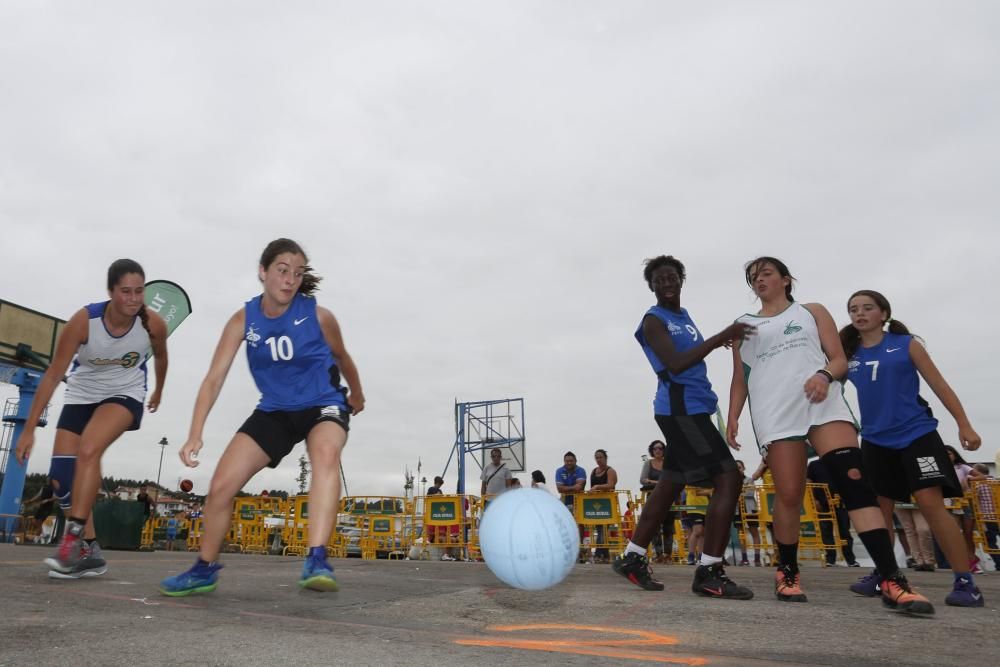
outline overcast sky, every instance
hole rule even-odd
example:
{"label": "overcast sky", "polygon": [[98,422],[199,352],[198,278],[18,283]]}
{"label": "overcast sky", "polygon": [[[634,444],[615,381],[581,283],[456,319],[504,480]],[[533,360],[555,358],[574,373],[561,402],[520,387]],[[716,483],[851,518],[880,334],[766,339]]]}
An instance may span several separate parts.
{"label": "overcast sky", "polygon": [[[106,266],[123,255],[142,262],[149,278],[173,279],[189,291],[195,312],[169,340],[170,366],[161,410],[115,444],[104,458],[104,474],[155,479],[162,436],[170,441],[162,468],[166,486],[188,476],[204,494],[217,459],[258,398],[241,351],[207,425],[201,467],[186,472],[175,454],[186,437],[195,395],[226,319],[259,290],[255,267],[263,246],[280,235],[299,240],[323,281],[318,301],[336,313],[366,389],[367,410],[354,420],[343,463],[352,494],[401,494],[404,468],[422,459],[428,480],[443,469],[454,440],[453,401],[525,398],[528,467],[551,475],[571,448],[589,470],[594,449],[604,447],[625,486],[636,489],[642,454],[658,432],[651,409],[656,380],[632,334],[652,298],[642,278],[643,258],[671,252],[689,268],[682,300],[706,337],[757,306],[743,278],[743,263],[760,253],[782,256],[798,279],[797,298],[822,303],[845,325],[845,299],[858,288],[886,293],[897,317],[922,336],[985,443],[973,460],[992,460],[1000,439],[995,353],[1000,146],[1000,11],[994,3],[821,2],[673,4],[659,2],[49,3],[7,1],[0,5],[0,244],[0,298],[66,319],[85,303],[103,300]],[[279,468],[260,473],[247,488],[295,488],[299,448]],[[732,356],[722,349],[709,358],[710,377],[726,412]],[[53,425],[40,430],[29,471],[47,471],[61,391],[52,400]],[[759,460],[746,411],[740,455],[752,469]],[[956,424],[926,389],[947,443],[956,443]]]}

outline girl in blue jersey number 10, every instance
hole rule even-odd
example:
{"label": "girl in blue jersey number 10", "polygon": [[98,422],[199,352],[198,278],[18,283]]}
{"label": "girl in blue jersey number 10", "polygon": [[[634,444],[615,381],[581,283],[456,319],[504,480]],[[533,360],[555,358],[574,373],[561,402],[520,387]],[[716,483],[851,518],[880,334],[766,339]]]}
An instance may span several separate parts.
{"label": "girl in blue jersey number 10", "polygon": [[[959,527],[943,503],[943,497],[962,497],[962,489],[927,402],[919,396],[920,376],[925,380],[957,422],[959,441],[966,450],[976,450],[982,441],[971,425],[957,396],[940,373],[922,344],[901,322],[892,319],[890,303],[881,293],[862,289],[851,296],[847,304],[852,323],[839,332],[849,362],[847,378],[857,389],[861,418],[862,451],[865,467],[888,525],[892,525],[894,501],[909,503],[912,495],[954,571],[954,589],[945,599],[951,606],[982,607],[984,602],[967,566],[969,555]],[[875,596],[880,577],[873,572],[852,586],[856,593]]]}
{"label": "girl in blue jersey number 10", "polygon": [[[219,394],[237,350],[246,341],[247,361],[262,398],[228,445],[215,470],[203,513],[204,531],[198,560],[190,570],[163,580],[160,589],[164,595],[181,596],[215,590],[220,566],[216,561],[229,528],[234,496],[263,467],[276,467],[298,442],[305,439],[312,472],[309,501],[309,550],[299,582],[300,587],[321,591],[338,590],[333,570],[326,559],[326,547],[335,524],[339,504],[341,452],[346,443],[350,415],[362,412],[365,402],[357,369],[345,348],[337,320],[329,310],[318,307],[312,295],[321,279],[312,274],[304,250],[291,239],[276,239],[266,247],[260,259],[259,276],[264,292],[249,301],[228,320],[198,395],[187,441],[180,451],[180,459],[189,467],[197,466],[205,421]],[[342,373],[350,393],[339,382]]]}

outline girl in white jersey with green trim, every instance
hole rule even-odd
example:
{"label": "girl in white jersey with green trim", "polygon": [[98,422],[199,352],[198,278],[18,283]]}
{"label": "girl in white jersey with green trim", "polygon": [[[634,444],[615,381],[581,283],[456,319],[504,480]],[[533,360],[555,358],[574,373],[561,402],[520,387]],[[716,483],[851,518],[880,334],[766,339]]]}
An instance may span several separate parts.
{"label": "girl in white jersey with green trim", "polygon": [[774,257],[760,257],[745,265],[746,280],[762,303],[758,313],[744,315],[736,320],[756,327],[757,335],[747,340],[733,342],[734,369],[731,387],[727,437],[733,447],[737,448],[738,420],[749,397],[752,422],[760,451],[771,469],[775,484],[773,533],[780,553],[774,594],[781,601],[805,602],[797,561],[800,514],[806,482],[806,440],[817,451],[832,474],[853,524],[883,579],[882,594],[885,605],[914,614],[931,614],[934,608],[926,598],[913,591],[897,566],[889,533],[874,493],[864,476],[855,420],[843,397],[840,379],[846,375],[847,363],[834,320],[821,304],[798,304],[791,295],[793,278],[784,263]]}

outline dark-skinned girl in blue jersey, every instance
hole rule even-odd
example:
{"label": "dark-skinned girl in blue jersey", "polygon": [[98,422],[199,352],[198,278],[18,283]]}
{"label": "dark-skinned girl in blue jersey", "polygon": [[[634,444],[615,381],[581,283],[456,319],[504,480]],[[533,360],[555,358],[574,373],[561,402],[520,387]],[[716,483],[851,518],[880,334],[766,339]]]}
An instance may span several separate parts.
{"label": "dark-skinned girl in blue jersey", "polygon": [[646,556],[648,546],[686,484],[711,484],[715,491],[707,508],[703,550],[692,585],[692,592],[707,597],[749,600],[753,597],[753,591],[734,582],[725,574],[723,558],[733,516],[742,488],[743,478],[724,438],[713,422],[717,409],[717,398],[708,379],[704,358],[714,350],[753,334],[754,327],[737,322],[705,340],[679,301],[686,274],[684,265],[673,256],[660,256],[645,262],[644,279],[656,298],[656,304],[645,312],[635,335],[658,379],[657,391],[654,401],[654,416],[667,444],[662,469],[624,554],[614,560],[613,569],[636,585],[648,590],[663,590],[663,584],[653,578]]}

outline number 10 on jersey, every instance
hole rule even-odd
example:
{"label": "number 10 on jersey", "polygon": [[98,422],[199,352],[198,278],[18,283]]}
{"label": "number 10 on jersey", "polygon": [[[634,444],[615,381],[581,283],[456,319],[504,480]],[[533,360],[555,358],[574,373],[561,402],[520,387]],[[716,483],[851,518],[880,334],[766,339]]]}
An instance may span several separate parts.
{"label": "number 10 on jersey", "polygon": [[269,347],[273,361],[283,360],[287,361],[292,359],[294,353],[292,341],[288,336],[281,336],[277,338],[273,337],[266,338],[265,342]]}

